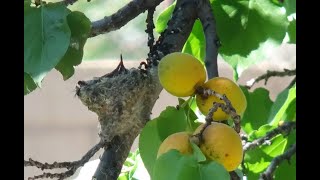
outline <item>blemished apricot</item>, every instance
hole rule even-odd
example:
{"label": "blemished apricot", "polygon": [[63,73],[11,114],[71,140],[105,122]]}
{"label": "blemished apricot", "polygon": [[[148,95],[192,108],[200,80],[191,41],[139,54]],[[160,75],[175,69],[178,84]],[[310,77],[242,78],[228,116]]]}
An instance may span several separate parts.
{"label": "blemished apricot", "polygon": [[203,85],[206,79],[206,73],[205,68],[198,59],[191,55],[186,53],[174,52],[163,57],[160,62],[158,66],[158,74],[160,82],[164,89],[171,94],[178,97],[185,97],[193,95],[197,86]]}
{"label": "blemished apricot", "polygon": [[[213,122],[212,124],[207,127],[204,131],[202,135],[203,139],[203,143],[200,143],[200,148],[204,155],[209,159],[217,162],[223,165],[227,171],[231,171],[235,170],[239,166],[242,161],[243,155],[243,149],[241,140],[240,136],[236,132],[236,131],[226,124]],[[203,127],[204,123],[197,128],[193,134],[198,134]]]}
{"label": "blemished apricot", "polygon": [[[202,87],[210,89],[215,91],[222,95],[225,94],[230,101],[232,105],[235,109],[237,114],[241,116],[242,116],[245,110],[246,110],[247,104],[246,98],[244,94],[241,89],[236,83],[229,79],[224,77],[215,77],[206,82]],[[205,115],[207,115],[209,111],[213,106],[213,102],[224,103],[224,101],[214,96],[209,96],[209,97],[205,99],[200,96],[201,95],[196,95],[196,99],[197,105],[200,111]],[[219,109],[213,114],[213,119],[217,121],[227,120],[229,117],[229,115],[222,111],[221,108],[217,108]]]}
{"label": "blemished apricot", "polygon": [[161,155],[167,152],[172,149],[175,149],[179,151],[180,153],[185,154],[192,154],[192,148],[189,139],[190,135],[186,132],[180,132],[172,134],[165,139],[160,146],[157,154],[157,158]]}

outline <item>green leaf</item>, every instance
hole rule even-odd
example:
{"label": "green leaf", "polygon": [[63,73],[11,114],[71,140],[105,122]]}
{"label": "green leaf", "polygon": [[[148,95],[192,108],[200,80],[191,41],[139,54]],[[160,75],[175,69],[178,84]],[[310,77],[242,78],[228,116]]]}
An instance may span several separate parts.
{"label": "green leaf", "polygon": [[248,91],[246,87],[240,86],[247,99],[247,107],[241,120],[241,125],[244,131],[248,134],[250,134],[253,130],[257,130],[258,129],[263,125],[268,123],[268,119],[271,108],[273,103],[270,99],[269,95],[269,91],[263,88],[258,88],[251,92]]}
{"label": "green leaf", "polygon": [[66,18],[70,11],[66,7],[63,3],[50,3],[36,8],[34,7],[25,9],[24,14],[24,72],[28,73],[33,79],[35,83],[39,86],[41,86],[41,81],[49,71],[55,67],[66,52],[68,48],[70,41],[70,37],[71,33]]}
{"label": "green leaf", "polygon": [[247,151],[244,158],[244,164],[246,168],[245,175],[247,176],[248,180],[252,180],[259,179],[259,173],[263,171],[264,169],[268,167],[273,158],[267,154],[259,148],[256,148],[252,150]]}
{"label": "green leaf", "polygon": [[230,175],[229,174],[222,165],[213,161],[212,161],[207,164],[200,164],[200,174],[201,180],[213,180],[211,179],[218,180],[226,180],[230,179]]}
{"label": "green leaf", "polygon": [[278,180],[276,179],[283,180],[296,180],[296,155],[293,155],[290,160],[290,165],[289,162],[287,160],[283,161],[280,165],[276,170],[274,174],[275,178],[273,179]]}
{"label": "green leaf", "polygon": [[140,154],[144,164],[149,173],[152,174],[154,164],[156,160],[158,149],[161,144],[163,140],[173,133],[185,131],[187,127],[186,115],[185,114],[184,109],[180,108],[179,110],[173,107],[167,107],[160,115],[160,116],[148,122],[141,132],[139,140],[139,144]]}
{"label": "green leaf", "polygon": [[205,37],[202,26],[201,22],[198,20],[196,20],[193,26],[192,32],[190,34],[182,50],[182,52],[191,54],[199,60],[200,60],[202,64],[204,64],[205,58]]}
{"label": "green leaf", "polygon": [[[282,162],[276,170],[274,174],[275,175],[275,179],[291,180],[295,180],[296,178],[296,157],[297,156],[293,155],[290,160],[290,165],[286,160]],[[296,131],[294,130],[292,130],[287,138],[288,142],[286,146],[286,147],[285,151],[291,147],[295,142],[296,144]],[[291,173],[288,173],[289,172]]]}
{"label": "green leaf", "polygon": [[246,174],[248,178],[248,180],[254,179],[258,179],[259,176],[261,172],[265,170],[269,165],[273,158],[283,153],[287,144],[287,139],[282,136],[283,135],[278,135],[271,140],[271,145],[263,145],[254,149],[248,151],[245,155],[244,162],[245,166],[248,171]]}
{"label": "green leaf", "polygon": [[219,48],[219,52],[223,59],[234,68],[236,76],[240,76],[243,71],[251,65],[255,64],[264,60],[267,56],[275,48],[281,44],[285,36],[288,23],[285,12],[278,6],[268,0],[246,0],[242,1],[226,0],[211,0],[211,3],[216,21],[217,34],[221,42],[221,47]]}
{"label": "green leaf", "polygon": [[195,97],[190,97],[186,102],[183,98],[178,98],[179,104],[179,106],[183,108],[184,111],[187,118],[187,127],[186,131],[190,132],[190,133],[194,132],[194,130],[202,123],[196,121],[198,118],[196,114],[195,113],[194,108],[197,106],[196,103]]}
{"label": "green leaf", "polygon": [[69,27],[71,30],[71,38],[69,47],[66,53],[60,61],[55,68],[63,75],[63,79],[66,80],[71,77],[74,73],[74,66],[76,66],[80,64],[82,60],[83,56],[83,48],[85,44],[91,29],[91,22],[83,13],[78,11],[73,11],[75,12],[70,13],[67,17]]}
{"label": "green leaf", "polygon": [[118,180],[131,180],[138,167],[140,158],[139,153],[139,149],[138,149],[134,152],[129,152],[129,155],[124,163],[122,168],[121,173],[118,178]]}
{"label": "green leaf", "polygon": [[272,145],[265,145],[260,148],[265,152],[265,153],[274,158],[275,157],[282,154],[284,151],[287,144],[287,139],[282,136],[284,135],[278,135],[272,139],[271,144]]}
{"label": "green leaf", "polygon": [[288,106],[282,118],[281,119],[285,121],[296,121],[296,98],[292,100]]}
{"label": "green leaf", "polygon": [[283,4],[286,10],[286,13],[288,16],[294,13],[296,13],[296,0],[284,0],[284,3]]}
{"label": "green leaf", "polygon": [[180,154],[177,150],[171,150],[161,156],[156,162],[152,178],[154,180],[169,180],[167,179],[174,180],[213,180],[211,179],[219,180],[223,180],[230,179],[229,173],[225,170],[223,166],[217,163],[213,162],[206,164],[199,164],[196,159],[192,156],[188,155],[188,156]]}
{"label": "green leaf", "polygon": [[281,4],[280,0],[272,0],[270,1],[279,6],[282,6],[282,2]]}
{"label": "green leaf", "polygon": [[36,84],[35,83],[31,77],[28,73],[24,73],[24,95],[27,95],[28,94],[37,88]]}
{"label": "green leaf", "polygon": [[125,173],[120,173],[119,178],[118,176],[117,180],[128,180],[127,174]]}
{"label": "green leaf", "polygon": [[[296,112],[295,110],[296,96],[296,87],[295,85],[289,89],[286,89],[281,92],[277,97],[271,109],[270,115],[268,119],[269,124],[273,126],[277,126],[280,120],[288,120],[290,121],[295,120],[295,116]],[[292,118],[293,119],[288,119],[288,118]]]}
{"label": "green leaf", "polygon": [[264,136],[271,130],[275,128],[275,127],[268,124],[264,124],[266,125],[262,125],[258,130],[253,130],[248,136],[248,140],[251,141],[255,140],[256,139]]}
{"label": "green leaf", "polygon": [[195,144],[191,142],[190,142],[193,152],[193,154],[194,158],[198,161],[196,162],[201,162],[206,161],[206,157],[205,156],[202,152],[200,148]]}
{"label": "green leaf", "polygon": [[141,157],[145,166],[149,173],[151,175],[153,171],[153,167],[156,160],[158,150],[163,140],[159,135],[157,131],[158,131],[157,123],[157,119],[148,122],[141,132],[139,139],[139,147],[141,155]]}
{"label": "green leaf", "polygon": [[170,150],[170,151],[164,154],[157,159],[153,173],[152,178],[154,180],[189,180],[200,179],[197,168],[197,161],[191,156],[184,156],[179,153],[179,151],[175,150]]}
{"label": "green leaf", "polygon": [[25,9],[30,7],[31,3],[31,0],[24,0],[24,7]]}
{"label": "green leaf", "polygon": [[[296,143],[296,133],[295,129],[293,129],[288,136],[278,135],[271,140],[271,145],[263,145],[247,152],[244,159],[245,165],[249,170],[246,174],[249,180],[254,179],[258,179],[259,176],[261,172],[265,171],[265,169],[269,166],[270,162],[274,159],[274,157],[278,156],[284,153],[287,149],[291,147],[292,144]],[[286,163],[283,162],[277,169],[281,169],[276,176],[280,178],[274,178],[276,179],[295,179],[295,160],[294,163],[291,167]],[[288,175],[288,172],[290,172],[290,175]],[[277,170],[275,174],[277,174]]]}
{"label": "green leaf", "polygon": [[296,42],[296,19],[293,19],[292,22],[291,20],[287,30],[289,38],[289,42],[287,43],[295,44]]}
{"label": "green leaf", "polygon": [[174,3],[169,6],[164,10],[161,12],[156,21],[155,26],[155,31],[159,33],[163,32],[166,29],[167,25],[168,22],[175,7],[176,3],[176,1],[174,1]]}

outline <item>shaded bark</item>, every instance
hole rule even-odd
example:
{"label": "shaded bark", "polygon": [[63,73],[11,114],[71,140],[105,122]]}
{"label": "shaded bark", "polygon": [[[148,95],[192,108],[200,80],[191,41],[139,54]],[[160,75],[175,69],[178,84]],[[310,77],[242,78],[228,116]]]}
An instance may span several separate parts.
{"label": "shaded bark", "polygon": [[[100,136],[103,141],[110,142],[106,147],[94,177],[99,180],[102,179],[115,180],[120,173],[123,163],[128,155],[133,142],[150,118],[151,111],[162,89],[158,79],[157,68],[156,64],[146,71],[133,68],[128,71],[124,71],[114,76],[102,77],[97,79],[86,81],[81,81],[80,85],[77,89],[79,98],[88,109],[94,112],[98,115],[100,126]],[[167,29],[162,33],[160,38],[151,51],[152,62],[157,62],[164,56],[172,52],[181,51],[191,31],[197,16],[194,0],[179,0],[177,3],[171,19],[169,20]]]}

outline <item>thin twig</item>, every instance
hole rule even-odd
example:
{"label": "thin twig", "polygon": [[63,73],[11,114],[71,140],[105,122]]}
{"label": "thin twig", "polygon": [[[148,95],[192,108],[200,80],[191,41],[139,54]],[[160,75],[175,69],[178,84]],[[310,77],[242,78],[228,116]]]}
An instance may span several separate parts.
{"label": "thin twig", "polygon": [[240,117],[236,112],[235,108],[232,105],[230,101],[227,97],[226,95],[222,95],[213,90],[209,89],[206,89],[202,87],[198,87],[196,90],[197,94],[201,95],[203,98],[207,98],[209,96],[214,96],[225,102],[225,104],[221,103],[217,103],[215,102],[214,101],[213,106],[209,111],[209,112],[206,117],[206,122],[210,122],[215,120],[213,119],[212,118],[213,114],[218,108],[219,107],[226,113],[230,115],[234,122],[235,127],[234,128],[237,133],[240,133],[241,126],[240,125]]}
{"label": "thin twig", "polygon": [[220,45],[220,42],[217,35],[216,29],[216,25],[214,15],[209,0],[202,0],[204,1],[199,1],[198,9],[198,16],[202,24],[205,36],[206,41],[206,50],[205,65],[207,70],[208,78],[210,79],[214,77],[218,77],[219,76],[218,71],[218,66],[217,62],[218,56],[218,49]]}
{"label": "thin twig", "polygon": [[286,135],[290,133],[293,128],[295,128],[296,124],[295,122],[285,122],[285,123],[269,132],[264,136],[251,142],[246,143],[243,147],[244,152],[248,151],[249,150],[259,146],[265,143],[269,143],[270,140],[274,137],[279,134],[283,134]]}
{"label": "thin twig", "polygon": [[58,180],[62,180],[69,177],[73,175],[75,171],[72,170],[74,169],[70,170],[69,170],[63,173],[48,173],[44,172],[43,174],[36,176],[27,178],[29,179],[27,180],[31,180],[40,179],[49,178],[53,179],[54,178],[58,178]]}
{"label": "thin twig", "polygon": [[269,71],[268,69],[267,73],[262,75],[257,78],[252,80],[252,82],[251,82],[245,87],[249,89],[253,87],[253,85],[262,80],[265,80],[265,85],[266,85],[268,80],[269,80],[270,77],[275,77],[275,76],[277,77],[292,76],[296,75],[296,69],[292,70],[285,69],[282,71]]}
{"label": "thin twig", "polygon": [[60,173],[46,173],[46,172],[40,175],[32,177],[29,177],[28,180],[31,180],[43,178],[53,178],[64,179],[71,176],[75,173],[78,168],[82,166],[89,161],[92,156],[101,148],[106,146],[107,144],[106,142],[100,141],[100,142],[90,149],[80,160],[72,162],[55,162],[51,164],[38,162],[39,161],[34,161],[30,157],[28,161],[24,161],[24,166],[34,166],[42,170],[47,169],[67,168],[68,170],[64,172]]}
{"label": "thin twig", "polygon": [[71,167],[71,162],[55,162],[51,164],[45,163],[44,164],[38,161],[32,160],[34,159],[29,158],[29,160],[28,161],[24,160],[24,165],[25,167],[29,166],[33,166],[38,168],[42,170],[47,169],[66,168],[67,168],[67,169]]}
{"label": "thin twig", "polygon": [[109,16],[103,18],[103,19],[92,22],[92,28],[89,37],[93,37],[98,35],[119,29],[143,12],[150,8],[158,6],[163,0],[133,0],[120,9],[115,13]]}
{"label": "thin twig", "polygon": [[276,169],[284,160],[288,160],[290,162],[291,157],[296,153],[296,143],[295,143],[285,152],[281,155],[278,156],[273,159],[268,167],[260,176],[260,180],[271,180],[273,179],[273,175]]}
{"label": "thin twig", "polygon": [[147,44],[149,48],[149,51],[147,61],[147,65],[148,65],[147,67],[151,65],[152,65],[152,52],[151,54],[153,47],[154,43],[154,39],[153,30],[155,28],[153,20],[153,16],[155,11],[155,7],[148,9],[148,12],[146,21],[147,25],[147,29],[145,31],[148,35],[148,40]]}

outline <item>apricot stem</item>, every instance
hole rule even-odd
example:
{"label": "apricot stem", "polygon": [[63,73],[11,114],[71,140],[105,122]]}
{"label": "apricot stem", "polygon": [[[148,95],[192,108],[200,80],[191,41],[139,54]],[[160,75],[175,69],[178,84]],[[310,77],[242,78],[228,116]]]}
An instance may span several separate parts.
{"label": "apricot stem", "polygon": [[221,100],[223,100],[225,103],[226,104],[213,102],[213,106],[209,111],[209,112],[205,118],[207,123],[206,124],[215,120],[212,119],[214,113],[220,107],[222,111],[223,111],[231,116],[234,122],[235,126],[234,128],[237,133],[240,133],[241,126],[240,125],[241,120],[239,115],[237,114],[235,109],[232,105],[230,101],[225,94],[222,95],[213,90],[204,88],[202,87],[197,87],[196,89],[196,93],[200,95],[205,98],[206,98],[211,95],[211,96],[215,96]]}

